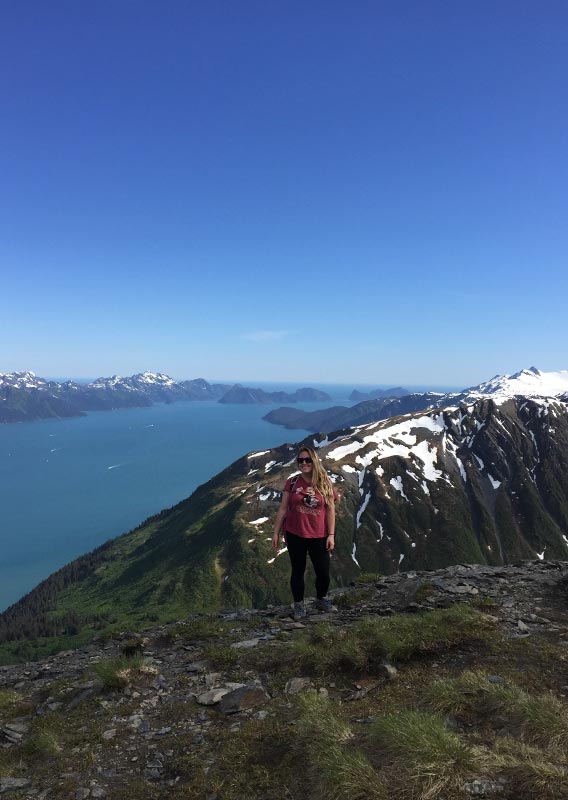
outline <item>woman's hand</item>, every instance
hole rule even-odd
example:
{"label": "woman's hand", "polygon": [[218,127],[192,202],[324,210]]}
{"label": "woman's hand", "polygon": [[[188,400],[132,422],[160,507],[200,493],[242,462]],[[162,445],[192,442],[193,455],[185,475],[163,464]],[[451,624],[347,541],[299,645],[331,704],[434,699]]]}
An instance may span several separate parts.
{"label": "woman's hand", "polygon": [[273,534],[272,541],[272,547],[274,550],[278,550],[279,542],[279,534],[280,533],[276,532]]}
{"label": "woman's hand", "polygon": [[334,536],[330,536],[328,535],[326,542],[326,549],[330,552],[334,550],[335,544],[335,538]]}

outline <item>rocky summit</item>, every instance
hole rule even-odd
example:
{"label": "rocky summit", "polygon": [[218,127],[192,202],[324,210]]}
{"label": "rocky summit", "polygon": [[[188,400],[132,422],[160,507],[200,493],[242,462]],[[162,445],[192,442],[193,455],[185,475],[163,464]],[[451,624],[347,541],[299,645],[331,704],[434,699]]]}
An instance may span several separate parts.
{"label": "rocky summit", "polygon": [[310,797],[456,800],[474,798],[568,798],[568,719],[566,666],[568,659],[568,562],[538,560],[513,566],[458,565],[444,569],[370,577],[332,593],[333,612],[319,615],[310,600],[305,623],[293,622],[289,606],[234,610],[191,617],[135,633],[118,631],[76,651],[65,652],[37,662],[0,668],[0,796],[19,800],[159,800],[235,800],[244,796],[253,800],[300,800]]}

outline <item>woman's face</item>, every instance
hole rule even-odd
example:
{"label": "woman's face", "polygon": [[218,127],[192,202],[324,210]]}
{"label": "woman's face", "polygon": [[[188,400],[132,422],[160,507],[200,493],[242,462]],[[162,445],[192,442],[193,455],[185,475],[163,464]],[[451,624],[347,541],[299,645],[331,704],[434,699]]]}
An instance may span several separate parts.
{"label": "woman's face", "polygon": [[313,465],[312,460],[308,452],[302,449],[298,455],[297,459],[298,467],[302,476],[309,478],[311,477],[313,470]]}

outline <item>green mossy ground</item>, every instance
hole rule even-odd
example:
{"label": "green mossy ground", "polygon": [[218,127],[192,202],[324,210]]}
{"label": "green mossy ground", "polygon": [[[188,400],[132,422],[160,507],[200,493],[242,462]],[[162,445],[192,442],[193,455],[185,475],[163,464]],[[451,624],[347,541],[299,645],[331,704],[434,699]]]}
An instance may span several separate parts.
{"label": "green mossy ground", "polygon": [[[160,751],[169,752],[162,779],[174,782],[166,789],[144,774],[143,765],[151,751],[142,737],[134,747],[141,772],[112,779],[112,800],[196,800],[215,796],[219,800],[302,800],[306,797],[361,800],[466,800],[465,783],[480,778],[503,781],[503,800],[565,800],[568,796],[568,708],[565,697],[566,647],[548,634],[513,640],[503,638],[494,619],[465,603],[430,612],[364,620],[340,625],[322,622],[248,651],[238,652],[227,645],[232,637],[229,623],[207,616],[170,627],[164,648],[187,643],[230,681],[258,676],[271,696],[265,719],[227,716],[208,708],[201,742],[183,728],[190,717],[204,713],[193,701],[163,702],[152,726],[168,730],[160,739]],[[138,701],[122,696],[125,688],[138,693],[148,687],[158,670],[148,671],[144,658],[101,661],[85,678],[99,674],[101,692],[83,701],[73,710],[54,710],[34,719],[34,705],[47,697],[65,699],[68,689],[61,678],[43,689],[40,697],[31,698],[11,689],[0,690],[0,726],[30,713],[33,724],[21,745],[0,752],[0,777],[33,776],[34,785],[49,787],[52,800],[69,800],[76,791],[75,774],[95,776],[115,763],[124,768],[132,759],[133,737],[103,739],[104,729],[117,726],[115,704],[120,701],[120,718],[135,712]],[[284,693],[287,679],[300,675],[312,678],[312,688],[296,697]],[[399,669],[395,679],[385,679],[381,665],[386,658]],[[173,689],[183,687],[186,675],[178,674]],[[474,601],[480,609],[491,605],[482,596]]]}

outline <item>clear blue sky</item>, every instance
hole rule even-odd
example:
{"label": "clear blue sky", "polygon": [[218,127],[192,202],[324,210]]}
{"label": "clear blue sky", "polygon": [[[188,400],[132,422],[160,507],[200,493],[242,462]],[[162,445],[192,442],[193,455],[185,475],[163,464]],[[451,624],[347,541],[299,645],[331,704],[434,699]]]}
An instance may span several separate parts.
{"label": "clear blue sky", "polygon": [[544,370],[567,369],[568,228],[568,6],[564,0],[392,1],[278,0],[101,0],[97,2],[5,0],[0,5],[0,288],[0,372],[30,369],[43,376],[92,376],[162,370],[177,378],[465,385],[534,364]]}

